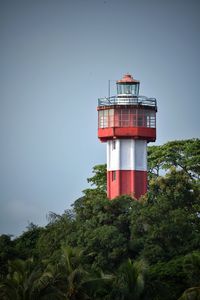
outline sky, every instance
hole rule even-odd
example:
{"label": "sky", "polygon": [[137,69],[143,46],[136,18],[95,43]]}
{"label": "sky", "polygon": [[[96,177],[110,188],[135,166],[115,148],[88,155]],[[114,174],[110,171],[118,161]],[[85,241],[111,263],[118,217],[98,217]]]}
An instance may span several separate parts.
{"label": "sky", "polygon": [[51,211],[61,215],[78,198],[82,195],[82,190],[89,187],[86,179],[92,175],[92,166],[106,162],[106,146],[97,140],[97,99],[108,95],[108,80],[111,80],[111,94],[116,94],[114,82],[128,72],[140,81],[140,94],[157,99],[158,106],[157,121],[157,140],[155,144],[159,145],[175,139],[199,138],[200,132],[199,112],[200,108],[199,90],[200,50],[200,0],[195,0],[102,0],[0,0],[0,179],[0,233],[18,235],[22,233],[30,222],[43,226],[47,223],[47,215]]}

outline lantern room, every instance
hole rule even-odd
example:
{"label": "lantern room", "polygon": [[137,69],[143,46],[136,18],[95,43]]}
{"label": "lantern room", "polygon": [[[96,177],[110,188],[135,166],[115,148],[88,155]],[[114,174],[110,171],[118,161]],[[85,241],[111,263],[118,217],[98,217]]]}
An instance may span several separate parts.
{"label": "lantern room", "polygon": [[117,94],[119,97],[125,95],[138,96],[139,94],[139,88],[140,82],[134,79],[133,78],[130,74],[126,74],[121,80],[119,80],[116,82],[117,86]]}

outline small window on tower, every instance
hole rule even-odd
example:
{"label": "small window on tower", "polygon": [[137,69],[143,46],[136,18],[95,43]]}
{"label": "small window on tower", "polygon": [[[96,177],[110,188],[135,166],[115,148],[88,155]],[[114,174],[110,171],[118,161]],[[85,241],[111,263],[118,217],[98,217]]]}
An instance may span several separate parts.
{"label": "small window on tower", "polygon": [[115,181],[116,179],[116,171],[112,171],[112,181]]}
{"label": "small window on tower", "polygon": [[115,150],[116,148],[116,141],[114,141],[116,140],[112,141],[112,150]]}

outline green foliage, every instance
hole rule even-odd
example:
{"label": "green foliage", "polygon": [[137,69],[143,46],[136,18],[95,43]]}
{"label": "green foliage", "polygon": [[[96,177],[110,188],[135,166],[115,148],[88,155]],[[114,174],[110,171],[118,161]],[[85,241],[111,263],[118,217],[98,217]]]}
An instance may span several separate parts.
{"label": "green foliage", "polygon": [[5,300],[37,299],[49,300],[53,299],[80,300],[88,299],[103,300],[127,300],[131,299],[156,300],[199,300],[200,272],[200,185],[199,179],[200,171],[200,140],[196,139],[190,140],[169,142],[164,145],[148,147],[149,185],[148,193],[138,201],[134,201],[128,196],[121,196],[112,201],[108,200],[106,194],[106,165],[98,165],[93,168],[93,177],[87,179],[94,188],[85,190],[83,196],[75,201],[71,210],[67,210],[61,216],[51,212],[48,217],[48,224],[42,228],[31,223],[23,234],[13,240],[7,235],[0,236],[0,299]]}
{"label": "green foliage", "polygon": [[56,260],[56,258],[60,256],[60,251],[62,244],[66,243],[67,237],[73,230],[73,219],[74,217],[71,211],[67,210],[61,215],[59,215],[51,212],[48,217],[49,221],[49,222],[46,227],[42,230],[39,237],[37,241],[36,248],[37,255],[40,256],[40,259],[47,259],[51,261],[52,262]]}
{"label": "green foliage", "polygon": [[76,215],[76,239],[78,247],[83,247],[87,257],[86,262],[90,264],[93,269],[98,270],[96,269],[112,270],[114,266],[117,267],[127,254],[129,234],[129,220],[132,201],[129,197],[124,197],[117,199],[114,201],[110,201],[106,198],[102,198],[101,191],[99,195],[95,192],[95,198],[93,190],[84,197],[74,204],[74,208]]}
{"label": "green foliage", "polygon": [[187,280],[190,286],[200,286],[200,251],[195,251],[185,256],[185,258],[183,264],[183,268],[186,274],[187,278]]}
{"label": "green foliage", "polygon": [[191,252],[200,248],[200,220],[199,216],[200,208],[200,195],[198,185],[183,171],[177,171],[172,169],[166,176],[155,179],[151,181],[149,193],[142,200],[141,204],[137,203],[132,211],[131,228],[131,232],[132,248],[135,249],[135,255],[146,259],[150,264],[150,266],[146,282],[147,286],[145,291],[146,299],[163,299],[161,300],[176,299],[182,293],[186,286],[191,287],[195,282],[190,279],[199,277],[198,266],[195,271],[194,262],[191,266],[191,273],[189,281],[189,272],[185,272],[186,258],[189,260]]}
{"label": "green foliage", "polygon": [[144,276],[146,272],[147,266],[144,260],[136,261],[132,261],[129,259],[122,263],[117,272],[113,286],[113,290],[111,294],[113,298],[113,299],[120,300],[129,300],[134,299],[136,300],[141,299],[141,296],[144,289]]}
{"label": "green foliage", "polygon": [[39,274],[39,270],[34,270],[33,262],[34,261],[30,260],[25,261],[18,259],[9,263],[9,272],[6,279],[3,280],[0,285],[0,293],[1,299],[9,300],[14,299],[18,300],[19,299],[34,299],[34,285],[35,281]]}
{"label": "green foliage", "polygon": [[165,171],[170,169],[170,167],[174,167],[178,169],[178,170],[182,170],[188,175],[192,178],[199,178],[200,174],[200,139],[191,139],[187,140],[172,141],[167,143],[161,146],[154,146],[148,147],[148,161],[149,173],[155,176],[159,176],[161,170],[165,170]]}
{"label": "green foliage", "polygon": [[31,257],[35,257],[37,255],[35,250],[37,242],[43,230],[43,228],[39,227],[36,225],[32,223],[30,223],[27,227],[26,229],[20,237],[15,239],[14,241],[15,245],[15,248],[18,253],[18,257],[22,259],[26,259]]}
{"label": "green foliage", "polygon": [[[133,240],[137,238],[143,255],[152,263],[161,260],[167,260],[175,256],[185,254],[199,247],[200,245],[200,220],[199,215],[200,207],[199,190],[189,181],[188,177],[181,171],[177,172],[173,171],[164,177],[158,179],[152,184],[151,189],[146,198],[146,202],[136,210],[133,210],[132,217],[132,238]],[[152,192],[154,196],[154,200],[152,203]]]}
{"label": "green foliage", "polygon": [[14,259],[18,254],[18,253],[14,246],[14,242],[11,240],[11,236],[3,234],[3,235],[0,236],[0,278],[3,278],[8,272],[8,260]]}
{"label": "green foliage", "polygon": [[183,266],[184,256],[179,256],[167,261],[162,261],[156,262],[149,267],[146,280],[146,284],[145,299],[159,299],[159,300],[177,299],[182,292],[185,288],[186,284],[186,274],[184,273]]}
{"label": "green foliage", "polygon": [[95,175],[92,177],[87,179],[89,183],[91,183],[92,187],[94,185],[99,190],[106,192],[106,164],[102,165],[97,165],[94,167],[92,173]]}

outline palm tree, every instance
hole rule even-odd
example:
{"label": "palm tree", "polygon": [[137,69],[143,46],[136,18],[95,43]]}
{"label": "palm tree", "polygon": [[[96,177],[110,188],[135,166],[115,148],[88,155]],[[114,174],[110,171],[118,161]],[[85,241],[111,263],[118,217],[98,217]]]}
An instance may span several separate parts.
{"label": "palm tree", "polygon": [[80,249],[68,247],[63,247],[60,261],[56,264],[49,264],[43,270],[35,265],[33,259],[29,259],[25,261],[19,259],[11,262],[9,262],[9,272],[6,279],[0,282],[0,299],[3,300],[77,300],[98,299],[98,295],[107,294],[107,288],[113,278],[112,276],[103,274],[104,273],[94,274],[90,273],[83,269],[81,262],[82,261],[83,253]]}
{"label": "palm tree", "polygon": [[25,261],[18,259],[17,260],[10,262],[9,263],[9,272],[6,279],[1,282],[0,287],[0,295],[2,299],[14,299],[19,300],[24,299],[31,299],[31,297],[33,290],[33,284],[35,280],[39,275],[39,270],[33,270],[33,261],[30,259],[26,261]]}
{"label": "palm tree", "polygon": [[57,267],[58,267],[58,279],[57,283],[59,288],[65,293],[67,299],[71,300],[75,300],[82,299],[80,300],[89,299],[89,297],[87,294],[86,290],[84,288],[83,284],[88,274],[83,268],[81,264],[83,253],[80,249],[68,247],[68,246],[62,248],[62,253],[60,261]]}
{"label": "palm tree", "polygon": [[0,299],[5,300],[46,300],[55,299],[59,300],[61,299],[65,299],[63,293],[58,290],[54,285],[55,283],[55,279],[52,273],[47,271],[43,272],[40,268],[36,267],[32,259],[29,259],[25,261],[18,259],[9,263],[9,272],[6,279],[0,283]]}
{"label": "palm tree", "polygon": [[118,272],[117,272],[115,281],[114,286],[114,294],[112,295],[115,295],[114,299],[118,300],[139,300],[144,289],[144,277],[147,267],[146,263],[142,260],[137,261],[133,261],[129,259],[123,263],[122,264],[119,268]]}
{"label": "palm tree", "polygon": [[111,275],[107,275],[102,272],[89,272],[84,269],[82,265],[83,255],[83,251],[77,248],[63,247],[62,250],[62,255],[59,267],[59,271],[62,277],[60,282],[63,286],[59,288],[66,294],[66,300],[82,300],[93,299],[97,300],[100,295],[106,295],[110,287],[114,277]]}

